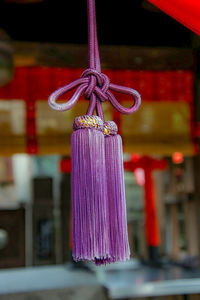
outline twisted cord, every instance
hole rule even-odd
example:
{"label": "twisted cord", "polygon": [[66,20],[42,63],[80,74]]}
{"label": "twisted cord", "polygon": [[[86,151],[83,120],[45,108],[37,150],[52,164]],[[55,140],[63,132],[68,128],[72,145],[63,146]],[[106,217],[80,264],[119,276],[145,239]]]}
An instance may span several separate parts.
{"label": "twisted cord", "polygon": [[[87,0],[88,14],[88,34],[89,54],[89,68],[97,70],[99,72],[101,72],[101,66],[100,59],[98,42],[97,33],[96,14],[95,5],[95,0],[91,1]],[[91,99],[94,100],[89,102],[92,104],[88,106],[87,114],[92,114],[94,110],[94,106],[92,102],[94,101],[95,104],[96,101],[96,108],[97,114],[104,122],[104,117],[103,113],[100,99],[97,98],[99,97],[95,97]]]}
{"label": "twisted cord", "polygon": [[[76,80],[65,86],[58,89],[51,94],[48,100],[49,106],[55,110],[64,111],[71,109],[76,103],[83,93],[86,99],[90,100],[89,105],[87,112],[87,115],[93,115],[95,108],[98,116],[103,120],[104,120],[101,103],[107,100],[109,100],[113,107],[121,113],[126,114],[130,114],[136,111],[139,107],[141,103],[141,98],[139,93],[135,90],[131,88],[118,85],[110,83],[109,78],[105,74],[101,73],[101,69],[97,36],[95,4],[95,0],[87,0],[88,14],[88,33],[89,55],[89,68],[84,71],[79,79]],[[129,108],[123,107],[117,100],[112,92],[113,91],[129,95],[133,97],[134,101],[133,105]],[[60,104],[56,102],[59,97],[66,93],[76,87],[76,90],[71,98],[68,102]]]}

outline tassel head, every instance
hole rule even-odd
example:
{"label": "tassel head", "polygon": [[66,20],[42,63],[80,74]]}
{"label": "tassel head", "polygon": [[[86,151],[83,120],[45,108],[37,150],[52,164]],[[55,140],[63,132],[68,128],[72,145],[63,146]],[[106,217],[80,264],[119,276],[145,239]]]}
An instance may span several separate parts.
{"label": "tassel head", "polygon": [[104,122],[104,135],[108,137],[111,136],[116,135],[118,131],[118,129],[117,124],[113,121],[106,121],[108,122]]}
{"label": "tassel head", "polygon": [[81,129],[96,129],[100,131],[103,131],[103,122],[100,117],[96,116],[92,116],[84,115],[82,116],[76,117],[74,121],[73,126],[74,131]]}

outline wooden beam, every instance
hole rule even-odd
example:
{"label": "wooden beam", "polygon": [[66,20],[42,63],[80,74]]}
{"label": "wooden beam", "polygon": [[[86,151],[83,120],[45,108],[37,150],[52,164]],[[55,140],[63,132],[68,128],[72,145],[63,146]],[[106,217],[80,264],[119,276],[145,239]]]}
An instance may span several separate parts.
{"label": "wooden beam", "polygon": [[[122,46],[101,46],[100,49],[102,68],[128,69],[143,70],[162,70],[185,69],[193,69],[195,64],[195,56],[192,49],[174,48],[156,48],[144,47]],[[56,44],[25,42],[14,42],[15,51],[14,56],[15,66],[26,66],[39,65],[44,66],[84,68],[88,66],[88,60],[87,45]]]}

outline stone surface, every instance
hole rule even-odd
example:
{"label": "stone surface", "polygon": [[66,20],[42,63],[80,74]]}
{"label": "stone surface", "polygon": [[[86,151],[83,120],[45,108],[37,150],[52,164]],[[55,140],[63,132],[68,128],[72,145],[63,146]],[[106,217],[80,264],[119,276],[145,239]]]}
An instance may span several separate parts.
{"label": "stone surface", "polygon": [[89,299],[101,300],[105,300],[105,293],[104,289],[96,279],[96,275],[92,272],[81,270],[70,269],[64,266],[47,266],[45,267],[35,267],[23,269],[5,270],[0,270],[0,300],[13,300],[11,299],[20,300],[70,300],[78,299],[91,300]]}

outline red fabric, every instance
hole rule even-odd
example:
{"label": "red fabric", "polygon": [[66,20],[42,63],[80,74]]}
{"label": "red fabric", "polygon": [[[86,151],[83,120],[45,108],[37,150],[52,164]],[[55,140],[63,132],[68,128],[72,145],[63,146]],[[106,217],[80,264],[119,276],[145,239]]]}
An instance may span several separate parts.
{"label": "red fabric", "polygon": [[198,0],[147,0],[150,2],[178,21],[191,30],[200,35],[200,1]]}
{"label": "red fabric", "polygon": [[[169,71],[150,71],[120,70],[112,70],[108,69],[103,71],[110,77],[111,82],[122,85],[132,87],[137,90],[142,96],[142,101],[184,101],[192,103],[193,99],[193,86],[194,76],[192,71],[181,71],[177,70]],[[82,69],[47,67],[17,67],[15,70],[15,74],[14,78],[10,83],[3,87],[0,87],[0,99],[22,99],[26,101],[31,97],[34,101],[41,100],[47,100],[49,95],[56,89],[70,82],[75,79],[79,78],[83,70]],[[120,94],[116,94],[118,100],[121,101],[127,100],[128,101],[132,101],[131,97],[126,97]]]}

